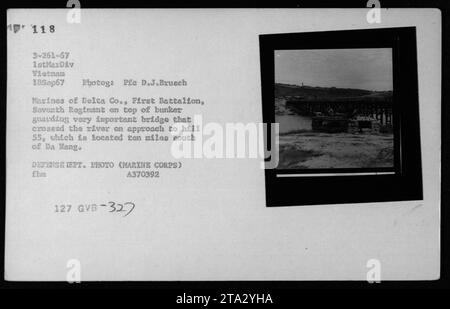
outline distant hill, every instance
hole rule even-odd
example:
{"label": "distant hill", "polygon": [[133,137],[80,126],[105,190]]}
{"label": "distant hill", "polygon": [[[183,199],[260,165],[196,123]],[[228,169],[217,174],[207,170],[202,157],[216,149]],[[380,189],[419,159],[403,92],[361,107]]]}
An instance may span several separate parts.
{"label": "distant hill", "polygon": [[374,91],[359,89],[344,88],[328,87],[320,87],[302,86],[286,84],[276,83],[275,86],[275,97],[293,96],[297,96],[306,99],[324,99],[331,100],[343,98],[368,97],[374,98],[377,97],[392,97],[392,91]]}

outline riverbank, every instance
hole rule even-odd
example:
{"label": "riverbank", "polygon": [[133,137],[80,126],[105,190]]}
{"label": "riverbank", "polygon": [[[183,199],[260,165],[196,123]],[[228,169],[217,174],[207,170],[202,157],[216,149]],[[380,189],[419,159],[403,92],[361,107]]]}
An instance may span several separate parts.
{"label": "riverbank", "polygon": [[386,167],[393,167],[394,163],[393,146],[393,134],[359,134],[337,133],[299,132],[284,135],[280,135],[279,160],[278,169],[297,169],[320,168],[363,168]]}

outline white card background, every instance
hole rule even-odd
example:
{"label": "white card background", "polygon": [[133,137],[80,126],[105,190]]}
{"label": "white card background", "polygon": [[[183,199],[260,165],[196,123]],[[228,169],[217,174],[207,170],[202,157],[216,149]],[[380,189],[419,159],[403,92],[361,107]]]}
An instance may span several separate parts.
{"label": "white card background", "polygon": [[[55,24],[58,30],[52,35],[33,35],[30,31],[8,32],[7,173],[5,279],[10,280],[66,280],[67,260],[76,259],[81,262],[81,280],[366,280],[367,261],[374,258],[381,261],[381,280],[437,279],[439,275],[440,234],[440,167],[441,19],[439,10],[381,10],[381,24],[369,24],[366,20],[367,9],[353,10],[253,9],[241,10],[81,10],[81,24],[66,24],[66,10],[23,10],[8,10],[8,24]],[[206,106],[199,110],[205,122],[262,122],[258,34],[390,27],[417,26],[419,89],[424,189],[424,201],[386,203],[265,208],[264,173],[256,159],[185,159],[183,170],[166,171],[159,180],[127,179],[121,170],[52,170],[48,178],[31,178],[31,162],[42,160],[130,161],[135,160],[164,160],[170,157],[168,144],[92,144],[77,152],[48,154],[30,151],[31,97],[110,96],[190,96],[204,98]],[[30,86],[32,51],[69,51],[76,68],[69,72],[66,87],[49,89]],[[132,200],[137,204],[134,212],[126,218],[101,214],[74,213],[66,216],[53,213],[56,203],[91,203],[109,200]],[[114,87],[103,89],[81,88],[81,78],[121,81],[125,78],[153,78],[186,79],[190,85],[185,88],[155,89]]]}

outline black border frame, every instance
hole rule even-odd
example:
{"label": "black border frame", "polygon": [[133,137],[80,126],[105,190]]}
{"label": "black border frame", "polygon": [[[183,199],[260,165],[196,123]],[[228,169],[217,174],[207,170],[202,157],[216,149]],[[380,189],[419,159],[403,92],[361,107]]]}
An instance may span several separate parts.
{"label": "black border frame", "polygon": [[[392,48],[393,72],[394,157],[396,162],[394,166],[395,174],[362,175],[316,176],[286,177],[276,177],[281,174],[319,173],[360,172],[381,172],[385,169],[353,169],[291,170],[265,169],[266,187],[266,203],[268,207],[281,206],[377,202],[415,200],[423,200],[421,161],[418,88],[416,40],[416,27],[402,27],[400,28],[387,28],[352,30],[275,34],[264,34],[259,37],[260,47],[263,118],[264,123],[275,123],[274,90],[274,50],[366,48]],[[266,140],[270,141],[270,129]]]}
{"label": "black border frame", "polygon": [[[276,304],[288,304],[297,303],[311,292],[301,293],[300,289],[365,289],[369,290],[404,289],[435,289],[450,288],[450,271],[449,262],[450,242],[448,242],[450,213],[446,207],[450,197],[450,162],[447,158],[450,154],[449,124],[450,108],[444,102],[448,101],[450,88],[449,68],[450,64],[450,18],[450,2],[446,0],[382,0],[382,7],[397,8],[436,8],[441,12],[442,20],[442,91],[441,115],[442,125],[442,175],[441,198],[441,226],[441,275],[439,279],[430,281],[421,280],[409,281],[383,281],[379,284],[369,284],[365,281],[266,281],[262,282],[254,281],[181,281],[164,282],[158,281],[136,282],[84,282],[78,285],[65,282],[14,282],[6,281],[1,277],[0,289],[39,289],[42,293],[49,289],[109,289],[113,288],[134,289],[151,289],[156,291],[146,292],[146,300],[166,302],[181,292],[209,293],[245,291],[249,292],[261,291],[270,292],[279,297]],[[222,1],[212,2],[195,0],[189,3],[179,0],[170,0],[151,2],[130,0],[125,2],[112,0],[92,0],[83,2],[83,7],[92,8],[209,8],[217,7],[230,8],[366,8],[367,0],[348,0],[344,1],[322,0],[254,1]],[[4,253],[5,213],[5,164],[6,104],[0,104],[0,123],[2,134],[0,134],[0,146],[2,147],[1,166],[3,185],[1,192],[3,206],[0,210],[0,239],[1,249]],[[65,4],[59,1],[45,0],[37,1],[25,0],[21,1],[5,0],[2,4],[1,19],[6,26],[6,10],[10,8],[60,8]],[[0,95],[6,103],[6,27],[1,32],[2,36],[0,52],[2,57]],[[4,272],[4,254],[0,262],[0,274]]]}

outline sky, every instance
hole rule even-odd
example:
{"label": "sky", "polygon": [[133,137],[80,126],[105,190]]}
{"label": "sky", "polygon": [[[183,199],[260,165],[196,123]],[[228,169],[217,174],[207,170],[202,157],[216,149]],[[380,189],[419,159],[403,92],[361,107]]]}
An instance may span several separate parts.
{"label": "sky", "polygon": [[303,81],[305,86],[313,86],[362,89],[381,91],[393,89],[392,80],[392,48],[374,48],[372,49],[329,49],[307,50],[275,50],[275,82],[301,85]]}

